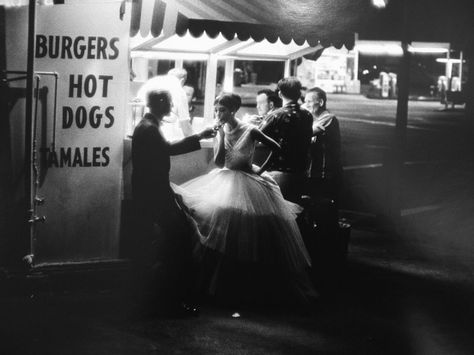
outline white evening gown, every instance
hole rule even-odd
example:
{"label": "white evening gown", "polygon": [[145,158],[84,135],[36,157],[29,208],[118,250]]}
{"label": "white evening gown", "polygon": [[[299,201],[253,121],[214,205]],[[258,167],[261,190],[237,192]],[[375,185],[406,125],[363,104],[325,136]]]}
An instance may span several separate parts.
{"label": "white evening gown", "polygon": [[225,168],[215,169],[208,173],[174,188],[181,196],[198,226],[201,244],[222,254],[227,258],[245,263],[255,263],[267,265],[276,265],[291,272],[301,270],[312,264],[296,222],[297,213],[301,212],[302,207],[284,199],[276,182],[266,172],[261,175],[246,172],[251,170],[255,146],[251,133],[253,126],[240,121],[234,129],[225,131]]}

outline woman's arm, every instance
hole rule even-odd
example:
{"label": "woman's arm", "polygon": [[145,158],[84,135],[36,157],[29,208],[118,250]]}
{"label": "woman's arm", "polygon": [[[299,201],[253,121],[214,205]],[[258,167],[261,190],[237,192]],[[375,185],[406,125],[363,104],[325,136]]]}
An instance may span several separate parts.
{"label": "woman's arm", "polygon": [[216,165],[217,166],[221,168],[225,165],[225,145],[224,132],[223,127],[221,127],[218,132],[217,137],[217,142],[214,146],[214,161]]}
{"label": "woman's arm", "polygon": [[259,142],[260,142],[269,148],[274,152],[279,152],[281,148],[279,144],[274,140],[262,132],[262,131],[255,127],[256,128],[253,128],[251,132],[252,136],[253,139]]}
{"label": "woman's arm", "polygon": [[265,161],[256,172],[256,173],[260,175],[264,172],[271,161],[274,154],[274,153],[278,153],[281,149],[280,145],[274,140],[256,128],[254,128],[251,133],[253,138],[257,141],[260,142],[266,146],[271,149],[271,151]]}

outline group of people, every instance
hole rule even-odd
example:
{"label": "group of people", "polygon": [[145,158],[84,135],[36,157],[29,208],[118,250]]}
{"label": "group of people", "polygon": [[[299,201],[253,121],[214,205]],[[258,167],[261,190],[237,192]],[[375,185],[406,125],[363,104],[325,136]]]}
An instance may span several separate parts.
{"label": "group of people", "polygon": [[[336,148],[334,153],[327,147],[340,144],[338,120],[326,110],[326,93],[317,87],[306,92],[304,107],[300,104],[301,84],[294,76],[278,81],[278,94],[270,91],[261,92],[257,95],[259,122],[249,123],[239,119],[237,113],[241,105],[240,96],[230,93],[224,93],[215,99],[215,126],[173,142],[166,141],[162,132],[163,119],[170,114],[172,103],[171,94],[165,89],[147,90],[146,101],[149,110],[135,129],[132,140],[132,190],[137,229],[134,257],[134,277],[137,299],[149,311],[170,311],[185,314],[196,314],[202,297],[208,295],[236,309],[249,302],[266,304],[295,303],[306,306],[314,304],[318,295],[307,273],[312,263],[296,220],[303,210],[299,203],[302,195],[309,193],[316,198],[320,190],[335,198],[340,184],[340,147]],[[214,161],[217,168],[179,186],[169,183],[170,156],[189,152],[200,149],[200,139],[214,138]],[[267,159],[259,166],[254,164],[254,155],[257,144],[265,146],[271,151]],[[331,183],[327,186],[312,189],[311,185],[327,183],[328,177]]]}

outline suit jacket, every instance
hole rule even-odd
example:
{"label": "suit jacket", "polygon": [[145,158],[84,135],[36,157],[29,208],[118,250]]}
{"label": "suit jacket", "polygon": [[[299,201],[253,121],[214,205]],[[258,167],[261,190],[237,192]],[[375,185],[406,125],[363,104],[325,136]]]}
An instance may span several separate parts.
{"label": "suit jacket", "polygon": [[170,164],[170,156],[182,154],[200,149],[199,139],[197,135],[192,135],[179,141],[170,143],[163,137],[158,124],[154,122],[153,115],[147,113],[136,127],[133,134],[132,143],[132,195],[135,202],[144,213],[150,214],[159,221],[166,221],[166,217],[169,213],[176,205],[174,197],[174,193],[170,186],[169,176]]}
{"label": "suit jacket", "polygon": [[291,102],[274,111],[265,118],[265,122],[261,128],[262,132],[269,136],[279,143],[281,147],[280,155],[275,157],[270,164],[267,170],[273,170],[296,173],[306,173],[309,166],[309,150],[312,133],[312,116],[308,111],[301,109],[299,105],[295,102]]}
{"label": "suit jacket", "polygon": [[340,179],[342,175],[341,150],[341,140],[339,123],[336,117],[332,114],[326,111],[320,115],[319,119],[314,123],[320,127],[320,131],[313,137],[310,150],[311,156],[311,163],[310,176],[314,178],[319,178]]}

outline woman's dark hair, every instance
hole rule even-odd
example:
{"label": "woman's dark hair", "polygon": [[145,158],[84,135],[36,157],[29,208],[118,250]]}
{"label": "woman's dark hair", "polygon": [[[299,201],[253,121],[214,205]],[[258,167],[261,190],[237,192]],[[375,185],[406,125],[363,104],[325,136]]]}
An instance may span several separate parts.
{"label": "woman's dark hair", "polygon": [[231,93],[224,93],[216,98],[214,102],[214,106],[218,104],[223,106],[229,109],[230,111],[235,112],[241,107],[241,98],[239,95]]}
{"label": "woman's dark hair", "polygon": [[295,77],[288,77],[280,80],[277,85],[279,91],[280,91],[281,95],[293,101],[297,101],[300,98],[301,94],[301,90],[302,86],[300,81]]}
{"label": "woman's dark hair", "polygon": [[326,106],[327,98],[326,92],[322,89],[318,87],[314,87],[308,90],[307,89],[307,93],[316,93],[319,99],[323,100],[323,105],[321,108],[324,110],[326,110]]}
{"label": "woman's dark hair", "polygon": [[172,101],[171,94],[166,90],[152,90],[147,93],[147,106],[154,109],[157,114],[165,115],[169,113],[171,106]]}

